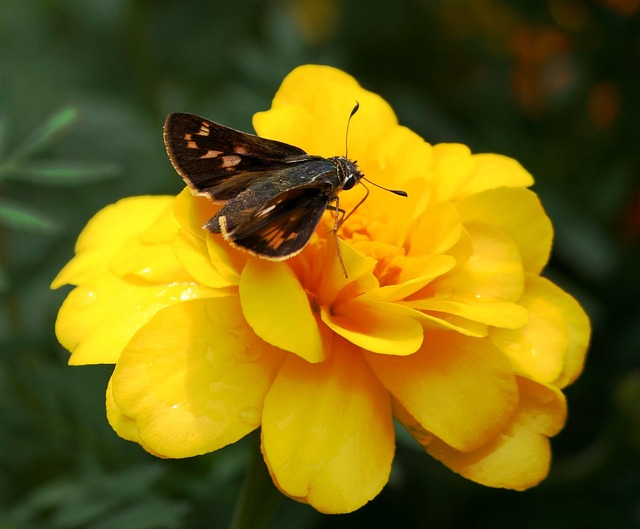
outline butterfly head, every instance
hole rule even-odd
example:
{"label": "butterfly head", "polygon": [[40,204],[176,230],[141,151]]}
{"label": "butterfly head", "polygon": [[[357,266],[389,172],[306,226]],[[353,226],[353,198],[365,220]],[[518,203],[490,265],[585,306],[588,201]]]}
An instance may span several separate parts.
{"label": "butterfly head", "polygon": [[336,166],[339,180],[340,188],[343,190],[348,190],[354,187],[362,179],[364,175],[359,169],[356,162],[352,161],[345,157],[335,157],[331,159]]}

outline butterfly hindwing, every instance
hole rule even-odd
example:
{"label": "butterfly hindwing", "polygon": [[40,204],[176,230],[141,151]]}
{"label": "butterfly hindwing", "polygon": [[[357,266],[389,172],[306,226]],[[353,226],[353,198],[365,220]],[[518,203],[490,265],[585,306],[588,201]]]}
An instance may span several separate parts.
{"label": "butterfly hindwing", "polygon": [[232,244],[251,253],[273,260],[283,260],[293,256],[300,252],[308,242],[320,220],[330,201],[329,190],[321,186],[302,186],[284,191],[256,207],[250,203],[253,199],[248,190],[222,209],[210,223],[215,222],[219,223],[223,236]]}
{"label": "butterfly hindwing", "polygon": [[164,140],[172,164],[188,185],[199,194],[204,194],[219,202],[229,200],[256,181],[263,178],[270,172],[281,170],[291,165],[315,159],[300,148],[282,142],[262,138],[229,128],[192,114],[176,113],[168,115],[164,129]]}

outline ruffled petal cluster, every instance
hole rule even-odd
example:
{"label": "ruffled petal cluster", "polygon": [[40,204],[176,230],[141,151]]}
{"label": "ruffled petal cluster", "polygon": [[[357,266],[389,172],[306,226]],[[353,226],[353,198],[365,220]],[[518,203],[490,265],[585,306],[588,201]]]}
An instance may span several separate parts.
{"label": "ruffled petal cluster", "polygon": [[[531,186],[533,179],[516,161],[496,154],[472,154],[465,145],[431,145],[400,124],[388,104],[341,71],[324,66],[302,66],[286,77],[269,110],[254,115],[257,134],[296,145],[314,155],[343,155],[346,121],[356,100],[361,108],[350,124],[348,151],[370,182],[409,193],[407,199],[369,185],[368,199],[354,210],[367,191],[361,185],[340,194],[340,206],[350,215],[333,238],[334,212],[329,209],[304,251],[285,262],[271,262],[243,253],[202,228],[220,207],[186,190],[176,197],[133,197],[99,211],[80,236],[73,260],[61,271],[52,286],[75,285],[59,312],[56,329],[60,342],[72,352],[70,364],[115,363],[107,394],[108,419],[117,433],[161,457],[182,458],[216,450],[261,427],[263,455],[275,484],[283,493],[327,513],[352,512],[377,495],[388,480],[394,452],[394,416],[427,452],[456,472],[483,485],[521,490],[534,485],[547,475],[550,459],[549,438],[562,429],[567,411],[562,389],[581,373],[589,337],[589,321],[578,302],[540,274],[548,260],[553,234],[551,224]],[[343,274],[337,245],[348,275]]]}

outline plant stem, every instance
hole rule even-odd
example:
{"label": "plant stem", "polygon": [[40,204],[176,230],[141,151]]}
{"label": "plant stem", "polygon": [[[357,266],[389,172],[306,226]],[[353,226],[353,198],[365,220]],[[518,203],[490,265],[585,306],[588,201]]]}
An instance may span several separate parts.
{"label": "plant stem", "polygon": [[283,499],[282,495],[273,484],[260,450],[260,431],[257,430],[251,434],[251,452],[244,484],[238,500],[229,529],[261,529],[266,527],[280,505]]}

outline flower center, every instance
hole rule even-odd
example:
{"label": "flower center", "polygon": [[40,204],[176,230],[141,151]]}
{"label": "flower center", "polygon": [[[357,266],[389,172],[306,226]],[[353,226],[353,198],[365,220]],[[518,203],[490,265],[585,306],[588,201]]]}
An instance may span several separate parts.
{"label": "flower center", "polygon": [[374,272],[381,286],[396,283],[401,270],[399,263],[400,259],[407,254],[404,247],[398,245],[390,235],[389,223],[366,215],[358,209],[339,230],[339,236],[359,252],[376,260]]}

